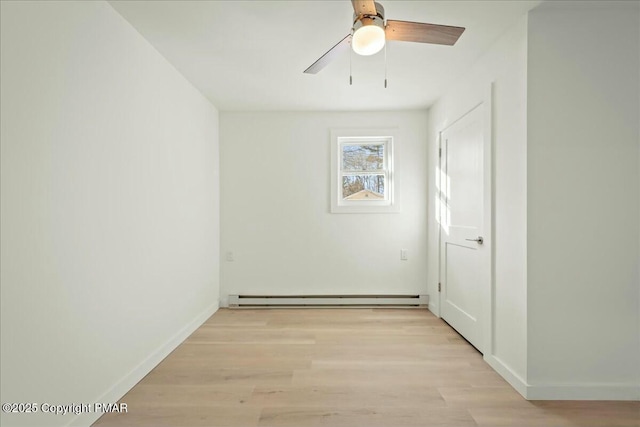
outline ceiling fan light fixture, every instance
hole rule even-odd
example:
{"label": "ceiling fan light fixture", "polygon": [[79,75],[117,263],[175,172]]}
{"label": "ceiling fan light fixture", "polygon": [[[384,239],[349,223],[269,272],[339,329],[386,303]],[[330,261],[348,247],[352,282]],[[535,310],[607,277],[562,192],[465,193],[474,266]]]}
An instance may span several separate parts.
{"label": "ceiling fan light fixture", "polygon": [[359,55],[374,55],[385,47],[386,39],[397,41],[412,42],[442,45],[453,46],[465,30],[465,28],[452,26],[408,21],[390,20],[385,19],[385,11],[383,6],[373,0],[351,0],[354,11],[351,32],[329,50],[303,72],[307,74],[315,74],[319,72],[341,53],[350,48]]}
{"label": "ceiling fan light fixture", "polygon": [[367,56],[377,53],[385,46],[385,32],[383,28],[372,21],[369,25],[363,25],[356,29],[355,30],[353,35],[352,46],[354,52],[360,55]]}

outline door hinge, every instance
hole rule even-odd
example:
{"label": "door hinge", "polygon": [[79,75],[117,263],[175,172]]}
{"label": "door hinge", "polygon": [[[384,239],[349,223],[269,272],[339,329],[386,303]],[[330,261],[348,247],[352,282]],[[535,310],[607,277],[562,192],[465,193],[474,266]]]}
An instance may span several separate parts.
{"label": "door hinge", "polygon": [[441,159],[442,155],[442,148],[439,148],[439,156]]}
{"label": "door hinge", "polygon": [[441,292],[441,283],[438,283],[438,292]]}

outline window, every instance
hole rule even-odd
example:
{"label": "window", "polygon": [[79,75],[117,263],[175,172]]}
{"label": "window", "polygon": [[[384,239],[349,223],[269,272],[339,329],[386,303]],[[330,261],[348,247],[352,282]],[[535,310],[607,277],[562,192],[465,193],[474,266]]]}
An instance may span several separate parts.
{"label": "window", "polygon": [[397,212],[394,200],[393,159],[393,148],[394,136],[389,132],[379,132],[380,136],[374,135],[371,131],[367,131],[370,135],[361,136],[355,131],[333,131],[332,136],[332,164],[333,168],[332,187],[332,213],[354,213]]}
{"label": "window", "polygon": [[385,185],[388,181],[389,174],[387,156],[389,139],[383,138],[378,139],[360,138],[340,138],[340,171],[341,193],[340,198],[342,202],[359,200],[366,201],[388,201],[389,191],[385,191]]}

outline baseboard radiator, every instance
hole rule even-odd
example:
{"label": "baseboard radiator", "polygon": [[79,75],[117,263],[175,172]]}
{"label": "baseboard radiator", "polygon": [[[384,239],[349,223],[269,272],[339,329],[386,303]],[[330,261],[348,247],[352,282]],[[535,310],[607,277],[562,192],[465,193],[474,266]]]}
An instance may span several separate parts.
{"label": "baseboard radiator", "polygon": [[419,307],[426,308],[428,305],[428,295],[267,295],[229,295],[229,308],[245,308],[306,307],[312,307],[316,308],[321,307],[333,308],[338,307],[399,307],[414,308]]}

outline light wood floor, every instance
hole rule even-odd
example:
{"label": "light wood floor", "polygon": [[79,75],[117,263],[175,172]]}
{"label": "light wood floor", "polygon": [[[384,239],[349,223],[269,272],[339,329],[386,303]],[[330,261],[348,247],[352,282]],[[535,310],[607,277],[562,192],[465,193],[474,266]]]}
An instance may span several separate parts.
{"label": "light wood floor", "polygon": [[120,401],[128,403],[128,414],[106,414],[93,426],[261,426],[290,426],[295,427],[318,426],[396,427],[411,426],[587,426],[591,427],[640,426],[640,402],[526,401],[483,361],[481,355],[446,324],[424,309],[301,309],[231,310],[221,309],[213,316],[127,394]]}

